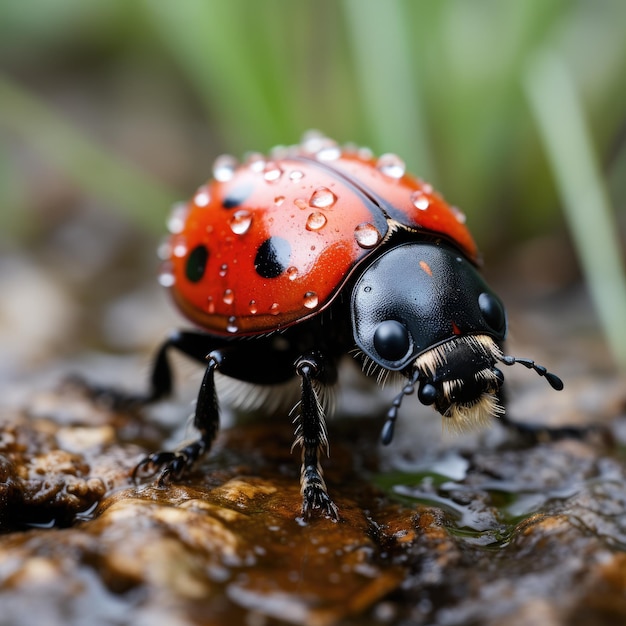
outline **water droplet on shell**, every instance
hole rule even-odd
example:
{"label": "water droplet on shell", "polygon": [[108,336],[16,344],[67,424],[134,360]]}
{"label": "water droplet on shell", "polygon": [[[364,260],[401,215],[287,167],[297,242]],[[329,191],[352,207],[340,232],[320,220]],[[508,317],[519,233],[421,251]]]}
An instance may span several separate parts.
{"label": "water droplet on shell", "polygon": [[234,293],[232,289],[226,289],[223,294],[223,301],[225,304],[230,305],[234,302]]}
{"label": "water droplet on shell", "polygon": [[306,223],[306,229],[312,231],[317,231],[321,229],[326,225],[327,221],[327,217],[323,213],[319,212],[312,212],[308,217]]}
{"label": "water droplet on shell", "polygon": [[227,321],[227,323],[226,330],[231,333],[235,333],[239,331],[236,321],[237,321],[235,316],[230,316]]}
{"label": "water droplet on shell", "polygon": [[379,171],[390,178],[399,179],[405,174],[406,168],[404,161],[400,157],[395,154],[389,153],[381,155],[377,161],[376,166]]}
{"label": "water droplet on shell", "polygon": [[205,207],[209,205],[210,201],[210,195],[207,186],[201,186],[196,192],[193,199],[194,204],[199,207]]}
{"label": "water droplet on shell", "polygon": [[425,211],[429,208],[430,204],[430,199],[426,196],[424,192],[420,191],[414,191],[411,196],[411,200],[414,206],[419,210]]}
{"label": "water droplet on shell", "polygon": [[176,281],[175,276],[173,272],[173,266],[169,263],[165,263],[167,264],[163,264],[158,276],[158,280],[159,284],[163,287],[169,288],[173,287]]}
{"label": "water droplet on shell", "polygon": [[231,155],[220,155],[215,161],[212,169],[214,178],[220,182],[226,182],[232,179],[238,164],[237,159]]}
{"label": "water droplet on shell", "polygon": [[264,170],[266,161],[265,157],[263,154],[256,152],[252,152],[248,154],[247,153],[245,162],[249,167],[253,171],[257,172],[261,172]]}
{"label": "water droplet on shell", "polygon": [[337,200],[337,198],[333,192],[326,187],[318,187],[313,193],[309,200],[309,206],[316,208],[329,208],[333,206]]}
{"label": "water droplet on shell", "polygon": [[454,214],[456,219],[459,223],[464,224],[466,223],[466,216],[459,208],[455,206],[451,206],[450,208],[451,210]]}
{"label": "water droplet on shell", "polygon": [[172,248],[172,256],[179,258],[183,257],[187,254],[188,250],[186,239],[180,236],[176,237],[177,238],[172,238],[171,242]]}
{"label": "water droplet on shell", "polygon": [[309,291],[304,294],[303,302],[306,308],[312,309],[318,306],[319,300],[318,296],[314,291]]}
{"label": "water droplet on shell", "polygon": [[238,235],[242,235],[246,233],[249,229],[251,225],[252,221],[252,214],[247,210],[243,209],[235,212],[231,218],[229,222],[230,227],[233,232]]}
{"label": "water droplet on shell", "polygon": [[181,202],[174,205],[167,220],[167,228],[170,233],[175,234],[181,233],[184,229],[187,216],[189,212],[189,205],[185,202]]}
{"label": "water droplet on shell", "polygon": [[317,151],[316,156],[319,161],[330,161],[337,160],[341,155],[341,150],[339,146],[335,144],[328,144],[321,148]]}
{"label": "water droplet on shell", "polygon": [[359,246],[366,249],[373,248],[379,243],[381,236],[377,228],[372,223],[363,223],[355,227],[354,236]]}
{"label": "water droplet on shell", "polygon": [[268,162],[265,166],[263,173],[264,179],[269,182],[274,182],[278,180],[282,175],[282,171],[278,165],[274,162]]}

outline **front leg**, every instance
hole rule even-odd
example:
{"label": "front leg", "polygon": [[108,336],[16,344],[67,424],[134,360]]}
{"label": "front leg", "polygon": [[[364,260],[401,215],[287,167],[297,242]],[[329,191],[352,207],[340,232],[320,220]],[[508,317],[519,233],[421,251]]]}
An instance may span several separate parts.
{"label": "front leg", "polygon": [[148,455],[136,466],[133,472],[133,479],[153,475],[160,471],[158,483],[161,487],[170,479],[178,480],[202,456],[209,451],[219,429],[219,406],[215,387],[214,374],[222,362],[223,358],[223,351],[214,350],[207,357],[207,366],[198,396],[194,420],[194,425],[200,432],[199,438],[174,452],[159,452]]}
{"label": "front leg", "polygon": [[[202,359],[207,365],[197,400],[193,425],[201,432],[199,438],[176,451],[158,452],[147,456],[138,465],[132,474],[136,478],[149,476],[159,473],[158,481],[160,485],[171,479],[175,480],[181,478],[199,458],[209,451],[218,431],[219,425],[219,406],[214,377],[217,370],[223,375],[257,384],[278,384],[293,377],[293,361],[296,353],[292,350],[277,350],[273,338],[258,339],[250,342],[226,344],[224,340],[213,339],[213,346],[203,354],[209,354]],[[186,351],[189,356],[200,357],[199,346],[194,346],[194,352]],[[154,383],[162,374],[153,374],[153,389]],[[158,372],[167,370],[162,366],[154,369]],[[207,342],[202,342],[200,347],[207,347]],[[169,382],[169,368],[165,377]],[[163,356],[161,363],[167,363]],[[194,345],[189,341],[190,348]],[[159,354],[164,354],[163,348]]]}
{"label": "front leg", "polygon": [[301,380],[301,399],[298,415],[296,419],[295,441],[293,446],[302,445],[301,492],[303,498],[302,513],[305,519],[309,519],[314,511],[318,510],[336,522],[339,518],[338,509],[328,495],[320,462],[320,456],[322,452],[328,453],[328,443],[324,412],[316,393],[314,386],[314,380],[323,380],[327,378],[329,373],[326,369],[330,365],[324,363],[323,357],[318,353],[313,353],[300,357],[295,363],[296,371]]}

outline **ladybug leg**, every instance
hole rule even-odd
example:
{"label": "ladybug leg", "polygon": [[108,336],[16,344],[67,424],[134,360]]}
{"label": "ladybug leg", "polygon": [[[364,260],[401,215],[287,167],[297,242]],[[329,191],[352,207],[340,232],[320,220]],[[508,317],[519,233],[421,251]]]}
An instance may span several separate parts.
{"label": "ladybug leg", "polygon": [[71,383],[78,386],[89,395],[92,399],[105,405],[112,410],[122,411],[136,409],[159,400],[171,394],[173,385],[173,377],[168,355],[171,349],[175,349],[189,357],[203,363],[206,362],[206,356],[212,349],[216,348],[216,338],[199,332],[189,331],[174,331],[160,347],[155,357],[151,375],[148,392],[143,394],[132,394],[119,389],[102,386],[98,386],[77,377],[71,378]]}
{"label": "ladybug leg", "polygon": [[170,479],[179,480],[186,471],[192,467],[195,462],[209,450],[217,434],[219,427],[219,407],[215,385],[214,376],[215,370],[219,368],[224,355],[218,350],[214,350],[206,357],[207,365],[198,396],[194,419],[194,425],[200,432],[199,438],[174,452],[156,452],[145,457],[133,470],[133,479],[153,475],[159,471],[158,485],[162,486]]}
{"label": "ladybug leg", "polygon": [[318,510],[330,518],[336,521],[339,517],[337,508],[328,495],[320,462],[320,452],[325,451],[328,455],[328,441],[324,414],[314,387],[314,380],[323,381],[324,375],[324,363],[320,355],[310,354],[299,358],[295,363],[296,371],[301,380],[301,401],[299,407],[299,413],[296,419],[295,445],[302,445],[301,492],[303,497],[302,512],[305,519],[309,519],[314,511]]}
{"label": "ladybug leg", "polygon": [[[200,437],[176,451],[157,452],[147,456],[138,464],[132,474],[135,479],[146,477],[159,473],[158,484],[163,485],[170,479],[176,480],[182,477],[194,464],[199,458],[209,451],[219,429],[219,406],[214,377],[215,371],[219,369],[223,375],[253,383],[264,384],[278,383],[293,377],[293,364],[294,352],[289,350],[283,353],[272,350],[272,342],[265,339],[244,344],[233,345],[224,340],[198,333],[198,343],[184,344],[183,349],[179,343],[175,346],[189,356],[206,363],[206,369],[197,399],[194,420],[194,426],[200,431]],[[171,377],[167,363],[164,346],[160,349],[152,379],[152,391],[151,401],[160,397],[158,394],[171,387]],[[260,368],[259,364],[263,358],[265,367]],[[193,338],[194,333],[185,333],[189,338]]]}

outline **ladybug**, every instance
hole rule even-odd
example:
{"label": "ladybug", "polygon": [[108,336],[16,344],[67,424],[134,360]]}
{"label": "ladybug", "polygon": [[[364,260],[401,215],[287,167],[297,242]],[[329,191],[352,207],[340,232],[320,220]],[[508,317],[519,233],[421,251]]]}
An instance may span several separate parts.
{"label": "ladybug", "polygon": [[420,402],[431,406],[455,427],[479,425],[504,415],[499,393],[505,379],[499,366],[520,363],[543,376],[555,390],[564,387],[559,378],[531,360],[505,356],[501,348],[508,328],[504,306],[479,273],[481,258],[461,212],[448,204],[430,185],[406,173],[403,161],[391,153],[375,158],[368,149],[340,145],[316,132],[309,132],[297,146],[275,148],[268,157],[253,152],[241,164],[228,155],[216,159],[212,180],[200,187],[190,201],[175,206],[168,223],[170,236],[160,253],[164,261],[159,282],[170,290],[174,302],[199,330],[174,332],[164,343],[156,356],[147,403],[169,395],[173,382],[167,355],[172,347],[206,365],[193,420],[200,438],[175,452],[160,452],[147,456],[135,469],[135,476],[160,473],[160,482],[181,477],[210,447],[218,431],[219,413],[215,373],[271,390],[257,397],[266,400],[287,381],[299,381],[299,400],[294,408],[295,444],[302,449],[301,485],[303,517],[308,518],[315,511],[337,520],[339,512],[327,492],[319,457],[328,452],[325,392],[337,382],[339,361],[347,354],[361,362],[364,373],[381,381],[392,372],[406,381],[389,410],[381,437],[386,445],[392,440],[394,425],[403,397],[416,391]]}

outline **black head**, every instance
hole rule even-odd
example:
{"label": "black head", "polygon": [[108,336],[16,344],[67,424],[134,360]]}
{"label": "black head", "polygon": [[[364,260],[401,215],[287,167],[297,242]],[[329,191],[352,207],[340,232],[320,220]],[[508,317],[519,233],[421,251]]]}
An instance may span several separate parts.
{"label": "black head", "polygon": [[[496,365],[499,361],[508,365],[517,361],[511,357],[504,357],[500,348],[506,334],[506,315],[503,305],[471,263],[461,254],[448,245],[435,242],[409,242],[390,247],[366,268],[355,283],[352,293],[351,310],[354,339],[368,362],[386,370],[403,373],[410,381],[398,398],[390,412],[394,417],[403,396],[413,391],[413,386],[418,384],[418,397],[423,404],[432,405],[456,427],[480,424],[504,412],[498,401],[498,392],[505,378]],[[538,366],[532,367],[541,374],[554,377]]]}

